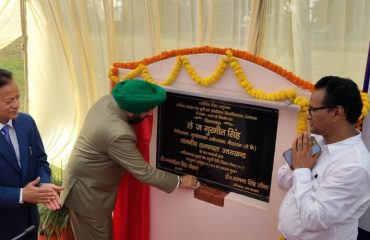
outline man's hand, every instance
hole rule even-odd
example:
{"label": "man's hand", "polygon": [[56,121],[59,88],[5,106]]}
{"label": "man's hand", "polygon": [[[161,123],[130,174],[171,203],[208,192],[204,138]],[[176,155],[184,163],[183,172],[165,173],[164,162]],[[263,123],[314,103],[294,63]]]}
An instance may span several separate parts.
{"label": "man's hand", "polygon": [[37,187],[37,185],[40,181],[40,177],[37,177],[37,178],[29,183],[23,188],[22,193],[22,198],[24,202],[36,204],[41,203],[48,203],[51,201],[56,199],[56,193],[53,189]]}
{"label": "man's hand", "polygon": [[46,207],[51,210],[57,210],[61,208],[59,196],[58,195],[57,199],[52,200],[47,203],[43,203],[45,207]]}
{"label": "man's hand", "polygon": [[44,188],[53,190],[55,193],[55,199],[54,199],[49,202],[44,204],[47,208],[51,210],[55,210],[60,209],[61,206],[59,205],[61,204],[60,201],[59,194],[57,194],[65,188],[52,184],[48,183],[47,183],[40,185],[40,188]]}
{"label": "man's hand", "polygon": [[181,180],[179,187],[182,188],[188,188],[195,189],[199,187],[200,185],[196,177],[189,175],[180,176]]}
{"label": "man's hand", "polygon": [[64,187],[55,185],[56,184],[47,183],[42,184],[40,187],[42,188],[46,188],[54,190],[57,194],[58,193],[64,189]]}
{"label": "man's hand", "polygon": [[293,165],[293,169],[302,168],[307,168],[312,169],[320,155],[320,153],[319,153],[314,156],[312,156],[312,145],[309,132],[304,132],[304,133],[297,137],[292,146]]}

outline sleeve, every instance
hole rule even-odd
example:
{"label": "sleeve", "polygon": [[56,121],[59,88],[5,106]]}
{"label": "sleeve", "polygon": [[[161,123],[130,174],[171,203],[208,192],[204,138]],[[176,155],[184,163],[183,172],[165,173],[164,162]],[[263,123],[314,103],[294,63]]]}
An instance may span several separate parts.
{"label": "sleeve", "polygon": [[154,186],[168,193],[172,192],[176,188],[178,184],[178,177],[175,175],[155,168],[145,161],[136,146],[136,141],[129,136],[120,136],[113,140],[110,145],[108,150],[108,154],[110,158],[116,162],[129,172],[137,179],[143,182]]}
{"label": "sleeve", "polygon": [[40,176],[40,183],[50,183],[51,170],[50,169],[49,164],[47,160],[47,155],[45,152],[42,140],[39,133],[37,126],[33,119],[32,120],[34,134],[33,137],[34,137],[35,149],[34,153],[36,158],[37,166],[37,176]]}
{"label": "sleeve", "polygon": [[359,209],[361,205],[368,201],[369,201],[367,192],[370,187],[367,172],[359,166],[348,166],[344,169],[341,169],[334,172],[324,180],[316,191],[313,191],[313,181],[317,181],[312,178],[310,169],[298,169],[294,170],[293,191],[302,225],[308,231],[319,231],[328,228],[337,223],[339,223],[353,214]]}
{"label": "sleeve", "polygon": [[291,187],[293,184],[293,173],[291,169],[287,163],[284,164],[284,165],[279,168],[277,176],[278,178],[278,184],[279,188],[285,191],[288,191]]}
{"label": "sleeve", "polygon": [[20,188],[5,187],[1,186],[0,187],[0,207],[3,208],[13,208],[18,206],[20,202]]}

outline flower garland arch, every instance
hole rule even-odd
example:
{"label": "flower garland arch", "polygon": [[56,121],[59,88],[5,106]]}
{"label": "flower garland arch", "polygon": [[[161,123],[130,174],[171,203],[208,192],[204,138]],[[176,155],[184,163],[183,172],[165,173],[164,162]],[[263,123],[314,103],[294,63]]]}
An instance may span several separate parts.
{"label": "flower garland arch", "polygon": [[[286,89],[271,93],[268,93],[261,89],[255,89],[248,79],[239,62],[238,58],[252,62],[270,70],[280,75],[300,88],[307,91],[311,91],[315,88],[313,84],[300,78],[292,73],[273,63],[264,59],[244,51],[229,49],[225,49],[206,46],[193,48],[168,51],[162,52],[161,54],[135,62],[125,63],[114,63],[108,74],[108,76],[114,85],[120,81],[131,79],[137,76],[141,75],[145,81],[164,86],[169,86],[175,81],[182,65],[191,79],[199,85],[206,87],[215,83],[220,79],[228,66],[231,67],[241,86],[247,94],[259,100],[272,101],[283,101],[287,100],[295,104],[300,106],[300,110],[297,125],[297,134],[301,133],[307,129],[307,112],[309,100],[307,98],[297,95],[296,89]],[[202,53],[211,53],[224,55],[219,62],[214,72],[206,77],[200,76],[191,64],[189,60],[185,55],[196,54]],[[146,65],[165,59],[176,57],[176,61],[172,70],[164,81],[159,82],[154,80],[151,76]],[[370,107],[368,96],[366,93],[361,93],[363,105],[362,113],[358,121],[358,125],[362,124],[362,119],[367,115]],[[132,69],[130,72],[121,78],[118,75],[118,68]]]}

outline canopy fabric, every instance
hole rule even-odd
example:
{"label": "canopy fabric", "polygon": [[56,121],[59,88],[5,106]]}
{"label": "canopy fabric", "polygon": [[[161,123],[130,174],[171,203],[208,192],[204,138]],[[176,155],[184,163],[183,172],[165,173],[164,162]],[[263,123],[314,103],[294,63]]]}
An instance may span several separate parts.
{"label": "canopy fabric", "polygon": [[0,3],[0,27],[1,31],[0,38],[0,49],[4,48],[13,42],[13,41],[22,36],[21,21],[20,1],[8,0],[2,0]]}

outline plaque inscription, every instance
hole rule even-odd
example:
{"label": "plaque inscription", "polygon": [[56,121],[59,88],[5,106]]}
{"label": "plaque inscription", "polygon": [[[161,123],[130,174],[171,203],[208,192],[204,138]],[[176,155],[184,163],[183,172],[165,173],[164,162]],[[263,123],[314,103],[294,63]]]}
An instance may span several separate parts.
{"label": "plaque inscription", "polygon": [[267,202],[269,198],[275,146],[278,117],[279,113],[277,109],[232,102],[168,92],[166,101],[158,108],[157,145],[157,168],[180,175],[189,174],[196,176],[201,183],[248,196]]}

